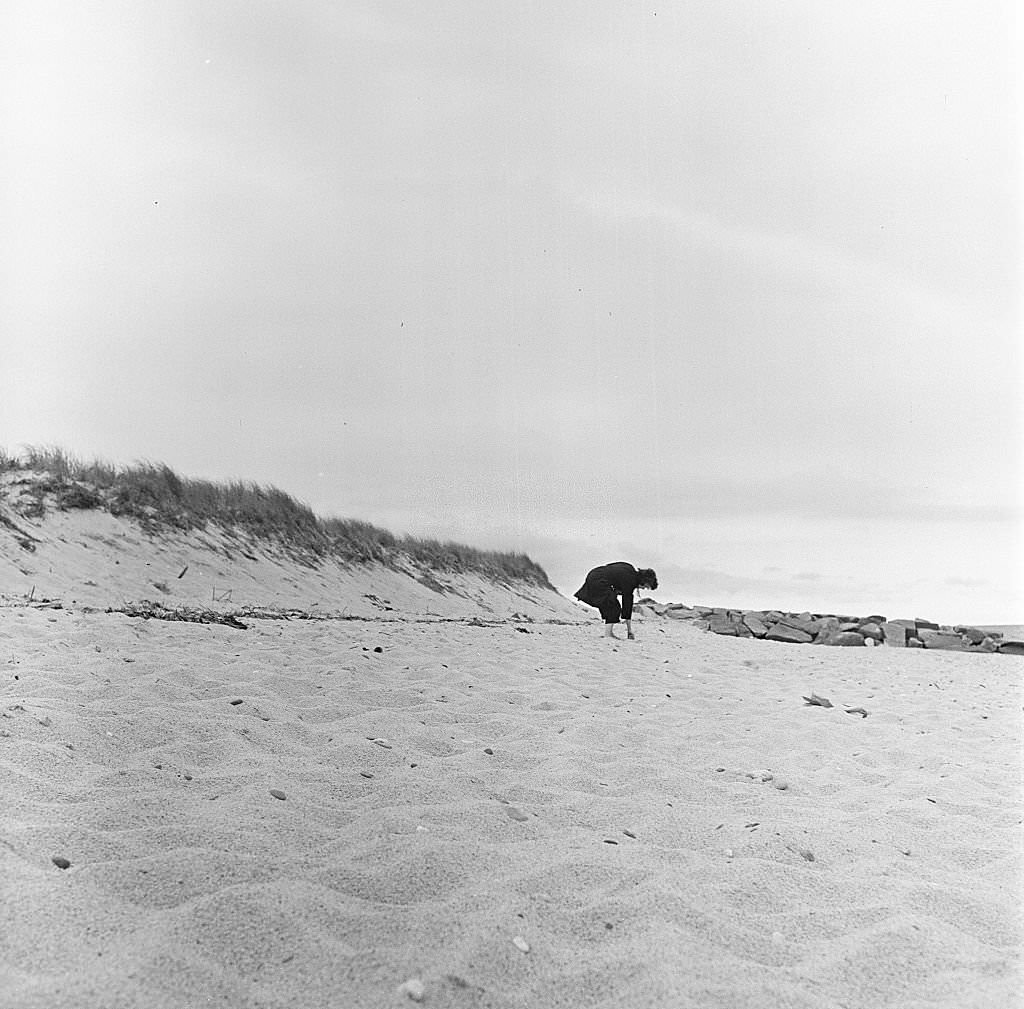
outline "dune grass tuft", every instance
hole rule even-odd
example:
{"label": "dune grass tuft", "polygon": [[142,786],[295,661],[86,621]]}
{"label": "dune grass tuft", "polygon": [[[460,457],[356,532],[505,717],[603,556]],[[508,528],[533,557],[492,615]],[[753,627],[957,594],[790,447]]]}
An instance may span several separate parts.
{"label": "dune grass tuft", "polygon": [[219,482],[181,477],[164,463],[141,461],[129,466],[116,466],[103,461],[82,462],[59,447],[28,447],[16,456],[0,448],[0,473],[25,473],[20,512],[41,517],[49,506],[61,509],[101,509],[137,520],[148,532],[202,529],[209,524],[272,545],[307,564],[330,558],[348,564],[378,563],[395,568],[411,566],[422,571],[476,574],[499,583],[525,583],[547,589],[553,589],[544,570],[523,553],[482,550],[460,544],[393,534],[362,520],[318,517],[310,507],[277,488],[249,482]]}

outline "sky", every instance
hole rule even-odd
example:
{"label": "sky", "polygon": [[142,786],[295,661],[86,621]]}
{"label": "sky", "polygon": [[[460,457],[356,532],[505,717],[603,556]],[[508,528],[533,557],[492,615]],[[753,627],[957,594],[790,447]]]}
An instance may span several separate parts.
{"label": "sky", "polygon": [[1024,623],[1024,489],[1020,258],[1020,36],[1013,5],[901,0],[663,3],[304,0],[87,4],[14,0],[0,36],[0,110],[5,138],[0,193],[0,446],[58,445],[85,459],[163,461],[185,476],[273,483],[327,515],[362,518],[398,531],[529,553],[569,595],[594,565],[620,559],[658,569],[663,601],[1000,623]]}

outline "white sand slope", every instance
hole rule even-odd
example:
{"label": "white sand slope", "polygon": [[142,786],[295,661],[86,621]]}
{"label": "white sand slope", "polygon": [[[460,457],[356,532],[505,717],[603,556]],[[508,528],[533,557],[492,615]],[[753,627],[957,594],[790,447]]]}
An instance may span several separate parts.
{"label": "white sand slope", "polygon": [[42,518],[29,519],[0,503],[0,600],[57,599],[66,604],[104,608],[144,599],[157,601],[168,607],[187,606],[234,610],[248,606],[267,606],[366,617],[394,614],[452,617],[472,616],[504,618],[516,613],[531,617],[581,619],[584,608],[552,591],[521,583],[500,586],[471,574],[393,570],[380,565],[348,566],[329,559],[304,564],[260,542],[215,528],[199,532],[168,532],[159,536],[146,535],[135,521],[98,510],[50,511]]}
{"label": "white sand slope", "polygon": [[[694,1007],[832,1009],[1007,1007],[1020,1004],[1021,793],[1021,658],[883,649],[820,649],[716,637],[667,621],[641,623],[636,643],[603,641],[596,621],[584,625],[255,620],[246,631],[93,612],[0,607],[0,652],[4,665],[0,754],[3,793],[0,1005],[13,1009],[389,1006],[505,1007]],[[832,709],[804,705],[811,691],[833,700]]]}

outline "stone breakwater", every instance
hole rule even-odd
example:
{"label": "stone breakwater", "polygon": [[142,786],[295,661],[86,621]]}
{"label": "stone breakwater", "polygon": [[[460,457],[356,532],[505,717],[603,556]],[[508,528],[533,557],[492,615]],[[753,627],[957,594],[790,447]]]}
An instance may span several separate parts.
{"label": "stone breakwater", "polygon": [[871,647],[878,646],[1024,655],[1024,642],[1005,640],[1002,634],[964,625],[947,626],[919,618],[890,620],[879,613],[864,617],[785,612],[777,610],[745,610],[678,604],[661,604],[651,599],[644,599],[637,605],[644,611],[661,618],[687,621],[700,628],[720,635],[757,638],[781,642],[845,647]]}

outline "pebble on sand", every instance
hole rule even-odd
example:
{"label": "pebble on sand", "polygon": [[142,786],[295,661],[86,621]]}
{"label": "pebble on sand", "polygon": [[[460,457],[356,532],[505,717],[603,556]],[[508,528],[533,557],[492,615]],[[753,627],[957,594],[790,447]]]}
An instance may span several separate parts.
{"label": "pebble on sand", "polygon": [[775,788],[779,790],[786,790],[790,787],[787,781],[779,779],[775,779],[773,783]]}
{"label": "pebble on sand", "polygon": [[407,996],[414,1001],[419,1002],[424,999],[425,991],[423,983],[419,978],[411,978],[398,987],[399,993]]}
{"label": "pebble on sand", "polygon": [[60,869],[64,870],[69,868],[71,864],[69,860],[61,856],[54,856],[50,859],[54,865]]}
{"label": "pebble on sand", "polygon": [[240,705],[244,703],[244,699],[237,698],[230,701],[229,703],[234,706]]}
{"label": "pebble on sand", "polygon": [[513,944],[524,953],[528,953],[530,951],[530,947],[527,941],[521,936],[518,935],[513,938]]}
{"label": "pebble on sand", "polygon": [[286,794],[280,789],[273,788],[269,790],[269,791],[272,796],[277,799],[282,800],[286,800]]}

